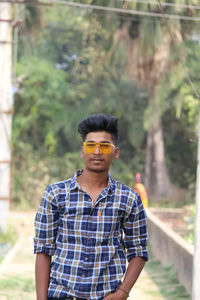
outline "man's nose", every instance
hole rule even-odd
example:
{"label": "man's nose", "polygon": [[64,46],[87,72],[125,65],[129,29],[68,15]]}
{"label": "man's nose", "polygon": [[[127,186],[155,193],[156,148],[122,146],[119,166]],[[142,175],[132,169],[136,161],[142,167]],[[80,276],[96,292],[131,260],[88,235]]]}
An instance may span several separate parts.
{"label": "man's nose", "polygon": [[100,147],[100,145],[96,145],[95,150],[95,152],[93,153],[97,154],[101,154]]}

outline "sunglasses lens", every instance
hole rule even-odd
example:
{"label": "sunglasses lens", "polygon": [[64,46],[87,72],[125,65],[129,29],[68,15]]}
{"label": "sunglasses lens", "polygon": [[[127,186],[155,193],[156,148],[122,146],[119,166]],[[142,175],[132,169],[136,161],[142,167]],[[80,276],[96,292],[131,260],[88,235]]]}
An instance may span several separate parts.
{"label": "sunglasses lens", "polygon": [[112,145],[108,143],[109,144],[103,143],[101,144],[100,145],[100,149],[102,153],[107,154],[111,153],[112,151]]}
{"label": "sunglasses lens", "polygon": [[95,152],[96,146],[96,144],[94,143],[84,143],[84,148],[85,152],[91,153]]}

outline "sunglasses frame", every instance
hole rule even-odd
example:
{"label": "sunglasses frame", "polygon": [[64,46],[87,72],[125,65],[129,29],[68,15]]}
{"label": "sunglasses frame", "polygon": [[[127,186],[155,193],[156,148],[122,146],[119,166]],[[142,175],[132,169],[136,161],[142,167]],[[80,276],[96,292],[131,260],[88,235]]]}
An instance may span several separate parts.
{"label": "sunglasses frame", "polygon": [[[112,151],[112,147],[116,148],[115,147],[115,145],[111,143],[107,142],[102,143],[100,142],[101,143],[89,142],[84,142],[83,145],[84,151],[88,153],[94,153],[96,149],[96,147],[98,147],[102,155],[103,154],[110,154]],[[90,151],[92,152],[86,150],[87,144],[94,144],[94,151]],[[101,146],[105,146],[103,145],[108,145],[110,146],[109,150],[110,148],[109,152],[103,152],[105,151],[101,149]]]}

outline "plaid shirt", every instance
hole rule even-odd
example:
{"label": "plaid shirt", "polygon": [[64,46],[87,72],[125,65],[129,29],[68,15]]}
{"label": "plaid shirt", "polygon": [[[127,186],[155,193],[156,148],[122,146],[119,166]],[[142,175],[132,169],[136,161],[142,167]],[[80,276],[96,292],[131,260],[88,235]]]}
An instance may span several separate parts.
{"label": "plaid shirt", "polygon": [[94,205],[90,196],[80,188],[76,179],[81,171],[75,173],[73,178],[66,181],[62,181],[48,186],[37,212],[35,222],[34,253],[45,253],[54,257],[52,262],[48,297],[55,297],[59,298],[69,296],[92,299],[92,300],[103,299],[106,295],[115,291],[119,286],[126,269],[126,257],[129,261],[135,257],[143,257],[146,261],[148,257],[146,245],[147,244],[146,215],[141,201],[139,195],[127,186],[116,181],[109,176],[109,182],[107,187],[102,191]]}

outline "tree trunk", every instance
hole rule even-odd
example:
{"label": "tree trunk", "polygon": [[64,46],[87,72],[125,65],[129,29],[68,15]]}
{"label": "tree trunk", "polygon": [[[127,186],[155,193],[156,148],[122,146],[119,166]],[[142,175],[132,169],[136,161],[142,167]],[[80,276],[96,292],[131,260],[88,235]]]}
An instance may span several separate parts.
{"label": "tree trunk", "polygon": [[11,85],[12,81],[11,74],[12,50],[11,20],[11,4],[7,3],[1,3],[0,6],[0,65],[1,69],[0,90],[0,231],[6,231],[7,227],[7,218],[9,207],[10,200],[11,196],[11,150],[10,143],[11,137],[12,115],[12,104]]}
{"label": "tree trunk", "polygon": [[[145,51],[141,52],[141,38],[142,34],[136,23],[136,35],[131,37],[130,32],[132,25],[132,21],[124,21],[123,25],[116,33],[114,39],[116,43],[126,48],[127,54],[127,72],[134,82],[136,82],[148,91],[150,96],[150,104],[153,98],[154,100],[156,86],[158,85],[162,76],[169,69],[170,61],[169,63],[170,45],[170,36],[163,31],[163,43],[158,46],[152,47],[152,55],[148,56]],[[167,199],[171,193],[171,185],[166,166],[162,126],[160,117],[154,124],[154,126],[148,130],[147,139],[145,175],[145,184],[150,197],[156,199]],[[178,31],[176,35],[178,36]]]}
{"label": "tree trunk", "polygon": [[145,172],[145,184],[148,193],[151,198],[156,199],[166,199],[170,196],[171,192],[171,185],[167,171],[165,160],[165,156],[163,136],[162,126],[161,119],[157,119],[154,125],[149,131],[147,137],[146,159]]}

